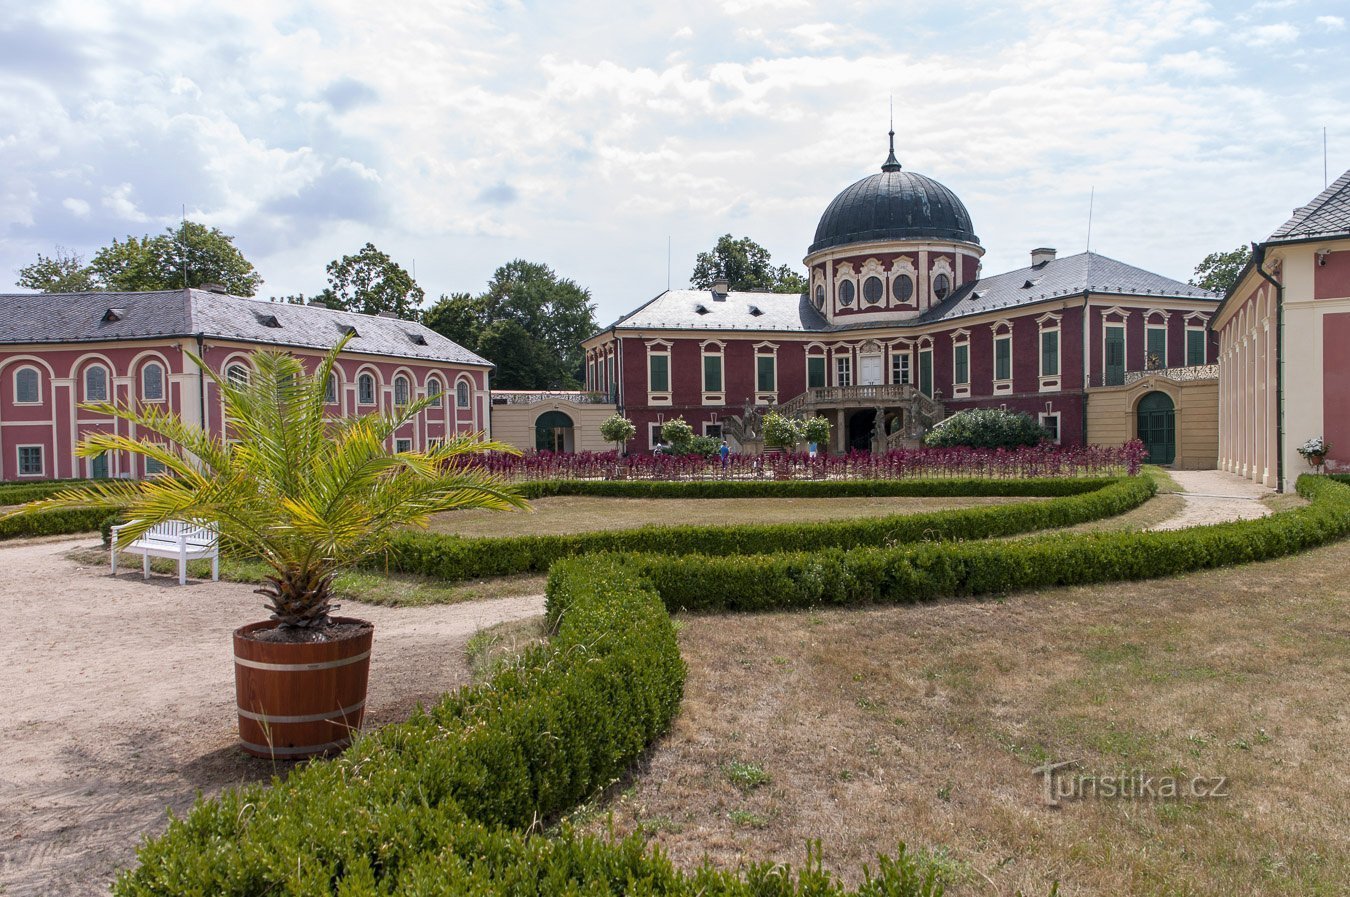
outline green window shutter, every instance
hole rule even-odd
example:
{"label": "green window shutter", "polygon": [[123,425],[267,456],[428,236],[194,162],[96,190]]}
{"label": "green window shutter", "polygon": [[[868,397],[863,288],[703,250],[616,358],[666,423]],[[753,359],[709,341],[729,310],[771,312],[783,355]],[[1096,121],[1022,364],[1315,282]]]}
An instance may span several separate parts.
{"label": "green window shutter", "polygon": [[775,358],[771,356],[757,356],[757,392],[773,392],[775,388]]}
{"label": "green window shutter", "polygon": [[1120,385],[1124,384],[1125,362],[1125,328],[1121,326],[1106,326],[1105,331],[1105,385]]}
{"label": "green window shutter", "polygon": [[1166,330],[1161,328],[1148,328],[1146,344],[1148,357],[1146,367],[1158,369],[1167,368]]}
{"label": "green window shutter", "polygon": [[1007,337],[995,339],[995,380],[1011,380],[1011,366],[1010,361],[1011,339]]}
{"label": "green window shutter", "polygon": [[669,392],[669,355],[650,355],[649,360],[649,392]]}
{"label": "green window shutter", "polygon": [[704,360],[704,383],[703,387],[705,392],[721,392],[723,383],[722,356],[718,355],[705,355]]}
{"label": "green window shutter", "polygon": [[1187,366],[1194,366],[1207,364],[1207,351],[1205,330],[1187,330]]}
{"label": "green window shutter", "polygon": [[808,357],[807,364],[808,388],[821,388],[826,385],[825,366],[825,361],[824,357]]}
{"label": "green window shutter", "polygon": [[1048,331],[1041,334],[1041,376],[1054,376],[1059,374],[1059,331]]}
{"label": "green window shutter", "polygon": [[954,347],[954,383],[960,385],[964,385],[969,383],[969,345],[958,345]]}
{"label": "green window shutter", "polygon": [[931,398],[933,394],[933,382],[932,353],[930,349],[919,353],[919,388],[923,394]]}

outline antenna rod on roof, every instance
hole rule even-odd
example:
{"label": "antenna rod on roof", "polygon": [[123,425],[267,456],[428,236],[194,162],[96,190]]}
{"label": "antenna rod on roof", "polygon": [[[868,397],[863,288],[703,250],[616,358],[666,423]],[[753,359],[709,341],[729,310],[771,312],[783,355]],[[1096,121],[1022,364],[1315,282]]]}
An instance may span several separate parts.
{"label": "antenna rod on roof", "polygon": [[1090,252],[1090,247],[1092,223],[1094,201],[1095,199],[1095,185],[1093,185],[1090,192],[1089,214],[1088,218],[1087,229],[1086,252]]}
{"label": "antenna rod on roof", "polygon": [[183,288],[188,290],[188,266],[186,220],[185,202],[181,207],[180,244],[180,250],[182,254],[183,272]]}
{"label": "antenna rod on roof", "polygon": [[1323,144],[1324,166],[1324,190],[1328,185],[1327,149],[1327,130],[1325,125],[1323,128]]}
{"label": "antenna rod on roof", "polygon": [[668,234],[667,271],[667,291],[671,290],[671,253],[672,237]]}

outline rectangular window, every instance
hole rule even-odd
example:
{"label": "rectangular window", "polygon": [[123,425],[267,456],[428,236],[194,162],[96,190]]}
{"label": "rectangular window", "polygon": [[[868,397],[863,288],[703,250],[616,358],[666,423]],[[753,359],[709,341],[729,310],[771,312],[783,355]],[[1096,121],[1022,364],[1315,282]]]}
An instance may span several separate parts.
{"label": "rectangular window", "polygon": [[933,377],[932,354],[931,348],[919,351],[919,389],[925,395],[931,398],[933,394]]}
{"label": "rectangular window", "polygon": [[42,476],[44,472],[43,446],[18,446],[18,476]]}
{"label": "rectangular window", "polygon": [[995,368],[994,379],[1001,381],[1011,380],[1011,336],[995,337],[994,345],[995,349]]}
{"label": "rectangular window", "polygon": [[1145,369],[1154,370],[1163,369],[1167,367],[1166,337],[1167,333],[1165,328],[1159,327],[1150,327],[1147,331],[1146,346],[1147,356]]}
{"label": "rectangular window", "polygon": [[851,358],[846,356],[836,358],[836,372],[837,386],[850,386],[852,383],[851,370]]}
{"label": "rectangular window", "polygon": [[1049,432],[1051,441],[1056,444],[1060,444],[1060,412],[1042,413],[1039,419],[1042,426]]}
{"label": "rectangular window", "polygon": [[911,361],[910,352],[905,349],[892,353],[891,360],[891,383],[896,384],[909,384],[911,375]]}
{"label": "rectangular window", "polygon": [[776,358],[772,356],[761,356],[756,357],[757,383],[757,392],[774,392],[776,388]]}
{"label": "rectangular window", "polygon": [[1105,326],[1105,357],[1104,362],[1105,386],[1123,385],[1126,365],[1125,354],[1125,328],[1121,326]]}
{"label": "rectangular window", "polygon": [[1207,364],[1207,344],[1205,330],[1189,329],[1187,333],[1187,366],[1194,366]]}
{"label": "rectangular window", "polygon": [[721,423],[704,422],[703,427],[703,435],[712,438],[721,440],[723,436]]}
{"label": "rectangular window", "polygon": [[669,392],[669,354],[651,354],[649,358],[649,392]]}
{"label": "rectangular window", "polygon": [[1041,332],[1041,376],[1055,376],[1059,374],[1059,334],[1057,330]]}
{"label": "rectangular window", "polygon": [[954,346],[953,360],[954,385],[967,385],[969,381],[969,344],[959,344]]}
{"label": "rectangular window", "polygon": [[720,393],[723,389],[723,359],[721,355],[710,355],[703,356],[703,388],[704,392]]}
{"label": "rectangular window", "polygon": [[826,373],[825,358],[821,356],[807,356],[807,388],[822,388],[826,386]]}
{"label": "rectangular window", "polygon": [[412,440],[408,438],[397,438],[395,441],[395,449],[396,453],[407,453],[412,451]]}
{"label": "rectangular window", "polygon": [[145,470],[146,476],[155,476],[164,474],[166,470],[165,464],[156,459],[147,457],[145,460]]}

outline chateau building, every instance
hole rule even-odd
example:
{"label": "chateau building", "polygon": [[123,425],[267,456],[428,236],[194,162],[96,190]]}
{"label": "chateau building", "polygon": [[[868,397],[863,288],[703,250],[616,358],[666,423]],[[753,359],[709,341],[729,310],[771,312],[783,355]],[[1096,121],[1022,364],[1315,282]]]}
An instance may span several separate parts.
{"label": "chateau building", "polygon": [[1327,471],[1350,471],[1350,174],[1349,170],[1308,203],[1295,209],[1291,217],[1264,241],[1252,244],[1252,258],[1214,316],[1213,329],[1218,335],[1220,352],[1219,467],[1284,491],[1292,486],[1299,474],[1313,469],[1297,449],[1311,439],[1321,438],[1330,445],[1324,459]]}
{"label": "chateau building", "polygon": [[328,383],[329,411],[334,417],[389,410],[423,396],[435,396],[433,404],[391,438],[390,451],[423,449],[452,434],[488,430],[491,363],[417,323],[390,317],[340,312],[319,307],[272,303],[195,289],[158,292],[0,295],[0,481],[84,477],[140,477],[160,473],[150,460],[106,454],[90,460],[76,457],[73,450],[87,432],[125,428],[127,424],[80,406],[91,403],[156,405],[219,434],[224,412],[218,388],[187,357],[193,352],[221,377],[248,378],[250,352],[262,346],[289,350],[313,366],[344,334],[353,334]]}
{"label": "chateau building", "polygon": [[[891,132],[891,152],[879,171],[847,187],[825,208],[804,258],[809,286],[807,293],[731,292],[723,282],[708,290],[667,290],[585,341],[587,389],[609,396],[640,428],[634,448],[648,451],[658,442],[661,422],[680,415],[702,433],[746,440],[757,415],[769,410],[825,416],[833,423],[833,451],[912,444],[929,427],[953,412],[972,407],[1001,407],[1030,413],[1065,445],[1090,442],[1088,404],[1093,388],[1122,386],[1148,373],[1192,368],[1202,378],[1218,356],[1207,325],[1220,297],[1209,292],[1089,251],[1062,258],[1051,248],[1032,249],[1028,266],[997,275],[982,274],[984,252],[967,209],[954,192],[931,178],[901,168]],[[1144,438],[1156,460],[1169,464],[1175,454],[1176,409],[1151,392],[1129,399],[1129,427],[1112,429],[1111,437]]]}

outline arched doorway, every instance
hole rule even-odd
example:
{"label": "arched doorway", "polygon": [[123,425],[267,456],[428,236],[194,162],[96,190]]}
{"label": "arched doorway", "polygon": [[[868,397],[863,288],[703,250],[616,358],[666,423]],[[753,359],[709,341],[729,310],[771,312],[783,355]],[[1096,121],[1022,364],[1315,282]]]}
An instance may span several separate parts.
{"label": "arched doorway", "polygon": [[[878,409],[870,408],[853,412],[847,417],[846,450],[872,451],[874,431],[878,424]],[[881,426],[886,427],[888,423],[883,412]]]}
{"label": "arched doorway", "polygon": [[1137,435],[1147,450],[1149,463],[1162,465],[1171,464],[1175,460],[1176,444],[1175,408],[1171,397],[1161,391],[1153,391],[1142,397],[1137,407]]}
{"label": "arched doorway", "polygon": [[563,452],[574,452],[574,423],[570,416],[561,411],[553,410],[541,414],[535,421],[536,449],[540,451]]}

